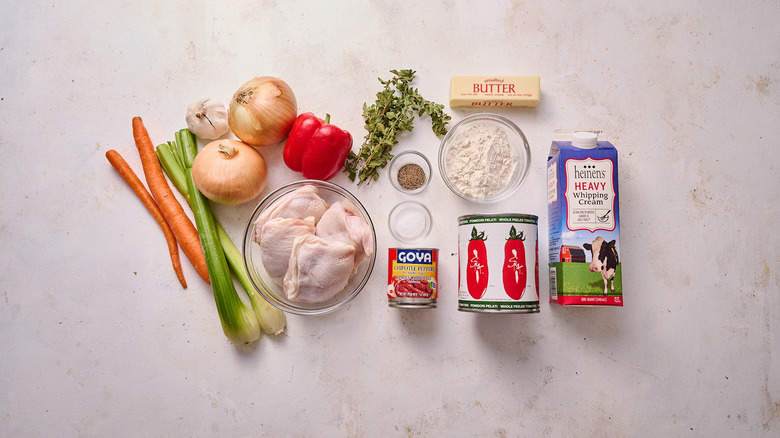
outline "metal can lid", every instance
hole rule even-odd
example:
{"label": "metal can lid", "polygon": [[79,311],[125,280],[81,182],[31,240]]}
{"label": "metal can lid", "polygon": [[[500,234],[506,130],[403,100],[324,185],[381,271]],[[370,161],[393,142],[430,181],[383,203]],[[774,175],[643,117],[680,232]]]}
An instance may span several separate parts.
{"label": "metal can lid", "polygon": [[529,214],[511,213],[501,213],[497,214],[481,214],[458,216],[458,224],[463,225],[483,222],[487,223],[500,222],[520,222],[538,224],[538,216]]}
{"label": "metal can lid", "polygon": [[423,247],[416,247],[412,248],[406,247],[391,247],[387,249],[390,250],[408,250],[412,249],[420,251],[439,251],[439,248]]}

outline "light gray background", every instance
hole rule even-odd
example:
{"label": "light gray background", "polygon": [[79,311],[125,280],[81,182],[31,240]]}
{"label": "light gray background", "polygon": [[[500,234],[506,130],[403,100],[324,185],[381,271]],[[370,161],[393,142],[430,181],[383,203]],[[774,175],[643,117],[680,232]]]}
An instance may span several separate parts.
{"label": "light gray background", "polygon": [[[0,361],[0,435],[7,436],[666,436],[777,436],[780,432],[780,287],[778,140],[780,133],[780,7],[777,1],[533,2],[400,1],[106,2],[3,2],[0,23]],[[415,85],[428,99],[447,104],[449,78],[454,75],[540,75],[543,100],[538,108],[499,111],[524,129],[533,153],[528,179],[513,200],[486,206],[464,203],[448,192],[438,175],[419,199],[434,208],[436,228],[421,246],[441,248],[441,296],[437,310],[407,311],[388,308],[385,297],[387,248],[399,245],[390,238],[385,221],[393,204],[409,198],[394,191],[387,180],[357,187],[340,174],[333,182],[345,185],[368,207],[379,237],[379,257],[368,287],[346,308],[323,318],[288,317],[287,333],[244,349],[231,346],[222,334],[210,292],[183,258],[189,289],[178,286],[159,228],[103,156],[113,147],[140,173],[130,125],[132,116],[142,116],[155,143],[167,141],[183,126],[186,104],[201,97],[229,98],[242,83],[258,74],[282,77],[295,91],[301,112],[311,111],[352,132],[357,148],[365,135],[361,111],[393,69],[416,69]],[[513,212],[540,215],[540,252],[547,253],[545,157],[555,128],[603,128],[619,150],[625,307],[616,309],[551,308],[545,301],[539,315],[476,315],[457,311],[457,216],[476,213]],[[439,142],[423,118],[395,150],[419,149],[435,162]],[[237,243],[257,200],[241,207],[215,207],[216,214]],[[284,167],[279,145],[262,149],[271,169],[265,193],[300,177]],[[455,122],[472,112],[447,109]]]}

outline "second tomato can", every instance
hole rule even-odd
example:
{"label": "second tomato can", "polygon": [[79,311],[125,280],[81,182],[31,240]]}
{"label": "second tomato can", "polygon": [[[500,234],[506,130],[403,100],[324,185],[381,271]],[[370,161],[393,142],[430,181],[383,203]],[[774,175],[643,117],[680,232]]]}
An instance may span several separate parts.
{"label": "second tomato can", "polygon": [[539,301],[538,238],[538,216],[523,214],[495,214],[493,215],[467,215],[458,218],[458,253],[459,263],[458,310],[462,311],[492,313],[539,313]]}

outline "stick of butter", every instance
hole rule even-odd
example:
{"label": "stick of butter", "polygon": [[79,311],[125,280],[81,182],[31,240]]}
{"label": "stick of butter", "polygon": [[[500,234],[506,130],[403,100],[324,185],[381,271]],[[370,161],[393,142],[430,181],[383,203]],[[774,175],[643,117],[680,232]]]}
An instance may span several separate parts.
{"label": "stick of butter", "polygon": [[540,76],[452,76],[450,84],[450,90],[449,103],[451,108],[460,107],[536,107],[540,100]]}

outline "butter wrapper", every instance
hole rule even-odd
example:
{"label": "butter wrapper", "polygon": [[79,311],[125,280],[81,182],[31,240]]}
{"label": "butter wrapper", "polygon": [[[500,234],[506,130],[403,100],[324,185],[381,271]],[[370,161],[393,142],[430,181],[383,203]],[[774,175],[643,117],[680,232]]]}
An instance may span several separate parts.
{"label": "butter wrapper", "polygon": [[488,108],[495,107],[536,107],[540,101],[540,76],[452,76],[450,83],[449,103],[451,108],[466,107],[477,108],[484,107]]}

